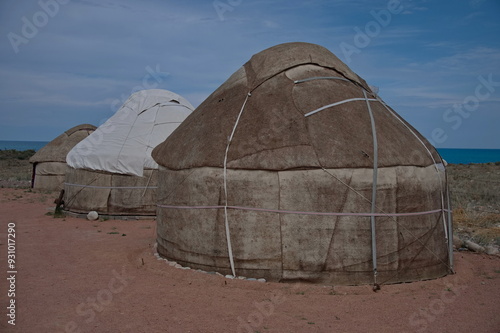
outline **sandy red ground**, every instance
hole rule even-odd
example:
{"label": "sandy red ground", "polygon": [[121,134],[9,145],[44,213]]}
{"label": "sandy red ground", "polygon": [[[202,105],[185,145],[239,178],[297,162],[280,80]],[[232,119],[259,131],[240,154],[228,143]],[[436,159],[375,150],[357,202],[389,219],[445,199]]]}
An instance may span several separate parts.
{"label": "sandy red ground", "polygon": [[[151,220],[139,221],[91,221],[75,218],[56,219],[45,215],[56,195],[27,192],[21,189],[0,189],[0,256],[2,272],[0,283],[0,332],[262,332],[500,332],[500,258],[470,253],[455,253],[457,274],[431,281],[385,286],[375,294],[369,286],[348,287],[301,284],[286,284],[226,279],[220,276],[175,268],[154,257],[155,222]],[[8,325],[7,243],[7,226],[10,221],[16,223],[16,326]]]}

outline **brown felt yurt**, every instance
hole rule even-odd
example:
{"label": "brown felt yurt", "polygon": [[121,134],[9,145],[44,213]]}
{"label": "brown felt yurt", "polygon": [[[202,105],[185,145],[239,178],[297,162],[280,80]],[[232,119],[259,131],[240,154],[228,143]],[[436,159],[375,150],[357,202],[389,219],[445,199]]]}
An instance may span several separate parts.
{"label": "brown felt yurt", "polygon": [[87,124],[83,124],[74,127],[66,131],[50,142],[45,146],[39,150],[29,160],[33,165],[32,184],[32,188],[48,190],[61,190],[65,179],[66,165],[66,156],[73,147],[82,140],[89,136],[96,128],[94,125]]}
{"label": "brown felt yurt", "polygon": [[444,276],[452,270],[451,233],[451,217],[443,161],[432,145],[373,92],[364,80],[353,72],[333,54],[321,46],[305,43],[288,43],[275,46],[256,54],[203,102],[167,139],[153,150],[153,157],[160,166],[158,195],[157,238],[159,255],[185,266],[226,274],[280,281],[305,281],[319,283],[352,285],[372,283],[376,285],[429,279]]}
{"label": "brown felt yurt", "polygon": [[91,135],[73,148],[67,156],[68,168],[64,185],[64,206],[66,211],[74,213],[87,213],[93,210],[102,215],[121,216],[154,216],[156,212],[156,198],[158,166],[151,156],[151,152],[156,145],[164,141],[173,130],[193,111],[194,107],[182,96],[163,89],[150,89],[136,92],[130,96],[120,109]]}

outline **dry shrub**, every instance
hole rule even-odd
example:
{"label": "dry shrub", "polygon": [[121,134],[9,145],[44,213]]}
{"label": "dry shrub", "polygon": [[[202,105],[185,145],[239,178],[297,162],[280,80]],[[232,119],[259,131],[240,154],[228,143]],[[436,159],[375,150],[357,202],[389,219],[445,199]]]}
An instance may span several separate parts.
{"label": "dry shrub", "polygon": [[447,169],[450,194],[453,209],[453,219],[455,232],[463,239],[469,239],[481,245],[494,244],[500,245],[500,165],[492,164],[449,165]]}

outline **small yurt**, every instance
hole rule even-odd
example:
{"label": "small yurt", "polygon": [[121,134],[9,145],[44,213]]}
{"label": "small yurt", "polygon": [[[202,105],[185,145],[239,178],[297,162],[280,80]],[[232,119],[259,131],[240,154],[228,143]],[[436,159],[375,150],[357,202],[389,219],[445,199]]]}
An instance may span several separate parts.
{"label": "small yurt", "polygon": [[68,168],[64,185],[64,206],[67,211],[77,213],[87,213],[92,210],[104,215],[129,215],[136,216],[156,214],[156,195],[158,166],[151,156],[151,152],[156,145],[164,141],[168,136],[194,109],[186,99],[172,92],[159,89],[138,91],[131,95],[118,111],[87,138],[74,147],[67,156]]}
{"label": "small yurt", "polygon": [[319,283],[352,285],[373,283],[377,288],[382,284],[423,280],[444,276],[452,270],[451,219],[444,164],[432,145],[373,92],[365,81],[353,72],[333,54],[321,46],[305,43],[287,43],[267,49],[255,55],[216,90],[162,143],[153,150],[153,157],[160,166],[158,185],[157,241],[159,254],[184,266],[231,275],[267,279],[273,281],[303,281]]}
{"label": "small yurt", "polygon": [[89,124],[83,124],[74,127],[66,131],[50,142],[45,146],[36,152],[29,160],[33,165],[32,182],[32,188],[48,190],[61,190],[64,184],[66,168],[66,156],[71,149],[79,142],[89,136],[97,127]]}

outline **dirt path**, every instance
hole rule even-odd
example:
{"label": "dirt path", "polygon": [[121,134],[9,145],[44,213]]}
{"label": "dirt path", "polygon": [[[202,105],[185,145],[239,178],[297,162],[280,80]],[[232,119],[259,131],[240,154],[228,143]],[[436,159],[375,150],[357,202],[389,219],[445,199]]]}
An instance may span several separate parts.
{"label": "dirt path", "polygon": [[[3,277],[0,281],[0,332],[262,332],[493,332],[500,333],[500,258],[470,253],[455,253],[457,274],[436,280],[407,284],[383,286],[381,291],[374,293],[369,286],[349,287],[269,283],[226,279],[220,276],[175,268],[154,256],[155,222],[151,220],[141,221],[112,221],[92,222],[75,218],[55,219],[44,214],[56,195],[33,193],[20,189],[0,189],[0,257]],[[16,244],[16,326],[7,323],[8,289],[7,278],[7,230],[10,222],[15,222]]]}

